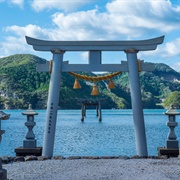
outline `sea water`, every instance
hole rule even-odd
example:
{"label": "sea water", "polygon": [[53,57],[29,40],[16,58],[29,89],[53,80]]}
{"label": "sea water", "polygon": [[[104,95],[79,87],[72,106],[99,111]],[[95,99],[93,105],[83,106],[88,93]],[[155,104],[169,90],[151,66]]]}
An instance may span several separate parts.
{"label": "sea water", "polygon": [[[81,120],[81,110],[59,110],[58,112],[56,128],[54,148],[54,156],[59,155],[66,157],[71,156],[120,156],[118,155],[127,156],[131,156],[136,155],[136,148],[132,110],[102,110],[102,121],[99,122],[95,110],[87,110],[86,116],[83,123]],[[14,149],[23,145],[23,141],[28,131],[27,127],[23,124],[26,122],[27,117],[21,114],[25,110],[4,110],[4,112],[11,115],[9,119],[2,121],[2,129],[6,131],[0,144],[0,156],[15,156]],[[168,120],[168,116],[163,114],[166,110],[162,109],[160,110],[144,110],[144,114],[148,151],[148,155],[157,155],[158,153],[157,148],[165,146],[165,145],[170,128],[165,125]],[[37,142],[37,146],[42,146],[43,142],[45,125],[46,110],[35,110],[39,113],[35,117],[36,126],[33,129]],[[176,126],[175,131],[178,140],[180,140],[180,126]],[[178,123],[180,119],[178,115],[176,119]]]}

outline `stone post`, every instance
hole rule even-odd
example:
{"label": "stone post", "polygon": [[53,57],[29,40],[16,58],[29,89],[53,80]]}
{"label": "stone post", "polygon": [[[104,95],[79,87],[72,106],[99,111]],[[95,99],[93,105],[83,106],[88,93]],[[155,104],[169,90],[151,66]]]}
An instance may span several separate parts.
{"label": "stone post", "polygon": [[98,103],[98,107],[99,113],[98,112],[99,116],[99,122],[102,121],[102,117],[101,108],[101,101],[99,99]]}
{"label": "stone post", "polygon": [[82,101],[81,115],[81,121],[83,122],[84,121],[85,111],[85,105]]}
{"label": "stone post", "polygon": [[98,103],[97,101],[96,110],[96,115],[98,118],[99,114],[99,110]]}

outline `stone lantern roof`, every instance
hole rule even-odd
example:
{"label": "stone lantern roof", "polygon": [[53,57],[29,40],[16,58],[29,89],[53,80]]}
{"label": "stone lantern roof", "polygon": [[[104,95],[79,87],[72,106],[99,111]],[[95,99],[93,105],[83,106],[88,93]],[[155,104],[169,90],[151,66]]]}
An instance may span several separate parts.
{"label": "stone lantern roof", "polygon": [[38,115],[38,113],[32,109],[32,105],[30,104],[29,104],[29,108],[24,112],[21,114],[26,115]]}
{"label": "stone lantern roof", "polygon": [[179,112],[175,109],[173,105],[171,105],[169,109],[164,113],[167,115],[180,115],[180,112]]}

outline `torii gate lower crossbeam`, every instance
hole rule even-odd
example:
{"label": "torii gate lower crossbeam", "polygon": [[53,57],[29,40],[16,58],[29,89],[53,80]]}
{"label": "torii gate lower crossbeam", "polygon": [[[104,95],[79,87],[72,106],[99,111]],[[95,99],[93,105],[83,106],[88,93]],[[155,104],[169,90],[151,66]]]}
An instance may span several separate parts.
{"label": "torii gate lower crossbeam", "polygon": [[[133,114],[135,134],[137,155],[142,156],[148,156],[146,137],[143,112],[139,78],[138,70],[138,66],[137,55],[138,51],[144,51],[155,50],[157,47],[157,45],[162,43],[164,39],[164,36],[152,39],[139,41],[46,41],[32,38],[26,36],[26,40],[28,44],[32,45],[35,50],[40,51],[51,51],[53,54],[53,63],[51,73],[47,110],[46,123],[42,155],[52,157],[53,153],[55,133],[58,105],[60,86],[61,72],[74,71],[127,71],[129,72],[129,76]],[[89,64],[82,65],[74,64],[68,64],[68,62],[63,62],[63,53],[67,51],[89,51]],[[124,51],[127,56],[127,63],[117,64],[101,64],[101,51]],[[151,64],[145,64],[141,61],[141,70],[151,71],[152,69]],[[44,64],[37,67],[41,71],[48,71],[48,64]]]}

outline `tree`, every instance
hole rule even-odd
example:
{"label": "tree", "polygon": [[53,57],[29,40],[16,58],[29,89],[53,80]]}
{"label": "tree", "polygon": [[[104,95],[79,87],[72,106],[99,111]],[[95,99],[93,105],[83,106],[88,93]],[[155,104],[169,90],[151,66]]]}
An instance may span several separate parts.
{"label": "tree", "polygon": [[165,108],[166,106],[166,108],[169,107],[170,107],[171,103],[175,108],[180,109],[180,91],[175,91],[171,93],[170,94],[165,100],[163,104]]}

